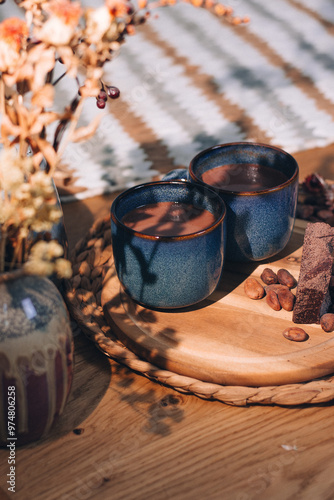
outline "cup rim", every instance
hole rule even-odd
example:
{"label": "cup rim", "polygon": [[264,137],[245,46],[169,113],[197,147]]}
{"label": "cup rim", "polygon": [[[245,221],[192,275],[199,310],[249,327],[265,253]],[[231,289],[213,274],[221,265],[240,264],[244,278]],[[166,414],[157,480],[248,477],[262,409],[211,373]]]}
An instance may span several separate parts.
{"label": "cup rim", "polygon": [[[225,195],[240,196],[255,196],[278,191],[292,184],[299,176],[299,167],[297,162],[293,156],[279,147],[259,142],[254,142],[241,141],[237,142],[234,142],[218,144],[201,151],[190,161],[189,168],[189,173],[194,182],[207,186],[212,189]],[[286,156],[295,164],[296,168],[294,174],[283,183],[273,187],[254,191],[238,191],[228,190],[207,184],[200,179],[193,171],[193,165],[198,158],[207,153],[216,149],[221,149],[232,146],[244,146],[242,145],[257,146],[277,151],[277,152]]]}
{"label": "cup rim", "polygon": [[[132,234],[137,237],[154,241],[176,241],[180,240],[193,239],[210,232],[217,228],[222,223],[226,217],[227,210],[224,202],[216,192],[205,184],[195,183],[186,181],[170,180],[164,181],[153,181],[139,184],[128,189],[119,194],[112,203],[110,211],[111,211],[111,218],[113,222]],[[183,235],[173,235],[169,236],[161,235],[151,235],[137,231],[124,224],[116,214],[116,207],[120,200],[132,192],[138,190],[151,186],[161,185],[165,185],[167,184],[180,185],[184,186],[185,185],[192,188],[199,187],[202,189],[205,187],[205,191],[208,191],[218,202],[221,206],[222,212],[213,224],[199,231]]]}

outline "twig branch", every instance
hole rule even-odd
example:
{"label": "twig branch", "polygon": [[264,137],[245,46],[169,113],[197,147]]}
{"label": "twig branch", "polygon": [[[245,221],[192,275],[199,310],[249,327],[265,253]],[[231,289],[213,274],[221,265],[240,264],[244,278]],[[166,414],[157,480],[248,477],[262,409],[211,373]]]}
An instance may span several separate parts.
{"label": "twig branch", "polygon": [[[71,140],[71,136],[75,129],[82,111],[83,105],[86,97],[82,97],[79,101],[73,114],[70,120],[70,123],[68,132],[66,138],[59,144],[58,155],[59,159],[62,156],[67,145]],[[62,131],[62,135],[64,133],[66,125],[65,125],[64,130]]]}
{"label": "twig branch", "polygon": [[53,86],[56,86],[59,82],[60,81],[66,76],[67,72],[66,70],[62,75],[61,75],[53,82],[52,83]]}

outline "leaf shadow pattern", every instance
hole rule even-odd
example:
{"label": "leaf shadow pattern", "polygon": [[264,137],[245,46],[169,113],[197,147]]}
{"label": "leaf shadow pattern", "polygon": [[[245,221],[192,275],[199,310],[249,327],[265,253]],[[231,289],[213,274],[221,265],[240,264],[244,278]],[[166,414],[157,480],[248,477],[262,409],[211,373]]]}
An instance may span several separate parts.
{"label": "leaf shadow pattern", "polygon": [[141,429],[146,434],[152,434],[164,437],[169,436],[172,432],[173,425],[182,422],[184,418],[184,410],[182,407],[184,400],[183,396],[173,392],[169,389],[164,389],[159,385],[152,387],[144,392],[132,389],[131,388],[135,383],[135,373],[121,365],[117,365],[114,369],[118,380],[117,384],[120,389],[119,396],[121,400],[125,402],[134,409],[134,411],[144,418],[145,422]]}
{"label": "leaf shadow pattern", "polygon": [[[143,359],[153,363],[161,368],[168,369],[169,350],[176,349],[179,344],[180,340],[177,335],[177,331],[169,322],[169,313],[166,317],[167,324],[160,324],[159,311],[145,308],[135,302],[123,291],[120,285],[116,290],[112,290],[111,294],[104,305],[104,312],[106,320],[112,331],[112,335],[116,337],[120,343]],[[123,326],[118,326],[118,321]],[[172,321],[172,315],[170,315],[170,321]],[[114,283],[117,278],[114,276]]]}

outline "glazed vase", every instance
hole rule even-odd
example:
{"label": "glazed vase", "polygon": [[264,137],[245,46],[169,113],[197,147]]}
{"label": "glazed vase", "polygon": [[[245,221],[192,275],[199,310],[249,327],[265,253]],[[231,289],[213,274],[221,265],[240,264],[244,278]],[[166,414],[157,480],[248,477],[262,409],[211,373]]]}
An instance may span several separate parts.
{"label": "glazed vase", "polygon": [[8,274],[0,275],[0,446],[6,446],[10,443],[21,445],[37,440],[47,435],[58,416],[62,414],[70,391],[73,373],[73,341],[68,312],[60,292],[54,283],[47,278],[35,276],[26,276],[15,279],[8,279]]}

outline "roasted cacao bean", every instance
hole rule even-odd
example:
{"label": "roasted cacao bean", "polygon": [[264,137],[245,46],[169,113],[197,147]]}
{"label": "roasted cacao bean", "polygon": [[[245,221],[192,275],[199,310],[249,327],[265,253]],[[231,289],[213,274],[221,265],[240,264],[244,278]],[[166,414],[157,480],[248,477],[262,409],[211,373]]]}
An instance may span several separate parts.
{"label": "roasted cacao bean", "polygon": [[244,290],[246,295],[250,298],[254,300],[256,300],[260,299],[264,297],[265,293],[264,287],[254,278],[247,278],[245,282],[244,283]]}
{"label": "roasted cacao bean", "polygon": [[266,293],[271,290],[272,290],[276,293],[281,290],[291,290],[285,285],[284,285],[277,283],[279,284],[272,284],[265,287],[265,289]]}
{"label": "roasted cacao bean", "polygon": [[297,327],[292,327],[285,329],[283,332],[283,336],[287,339],[291,341],[300,342],[307,340],[309,337],[307,333],[302,329]]}
{"label": "roasted cacao bean", "polygon": [[325,313],[320,319],[320,324],[322,329],[326,332],[333,332],[334,330],[334,314],[332,313]]}
{"label": "roasted cacao bean", "polygon": [[278,279],[277,275],[273,270],[269,268],[265,268],[262,273],[261,276],[262,281],[267,285],[274,284],[278,283]]}
{"label": "roasted cacao bean", "polygon": [[295,279],[288,270],[284,269],[279,269],[277,272],[278,280],[280,284],[285,285],[290,289],[294,288],[296,285],[297,284]]}
{"label": "roasted cacao bean", "polygon": [[295,300],[295,296],[291,291],[290,289],[286,288],[281,288],[277,293],[278,299],[283,309],[287,311],[292,311],[294,306]]}
{"label": "roasted cacao bean", "polygon": [[[295,295],[291,291],[286,285],[276,284],[272,284],[265,287],[265,291],[268,296],[268,292],[274,292],[277,296],[280,304],[283,309],[287,311],[292,311],[294,306],[295,300]],[[279,310],[278,308],[273,310]],[[272,307],[270,303],[268,304]],[[272,298],[273,300],[273,295]]]}
{"label": "roasted cacao bean", "polygon": [[266,301],[269,306],[274,310],[277,311],[281,310],[281,305],[279,301],[277,293],[273,290],[271,289],[270,291],[269,289],[266,295]]}

